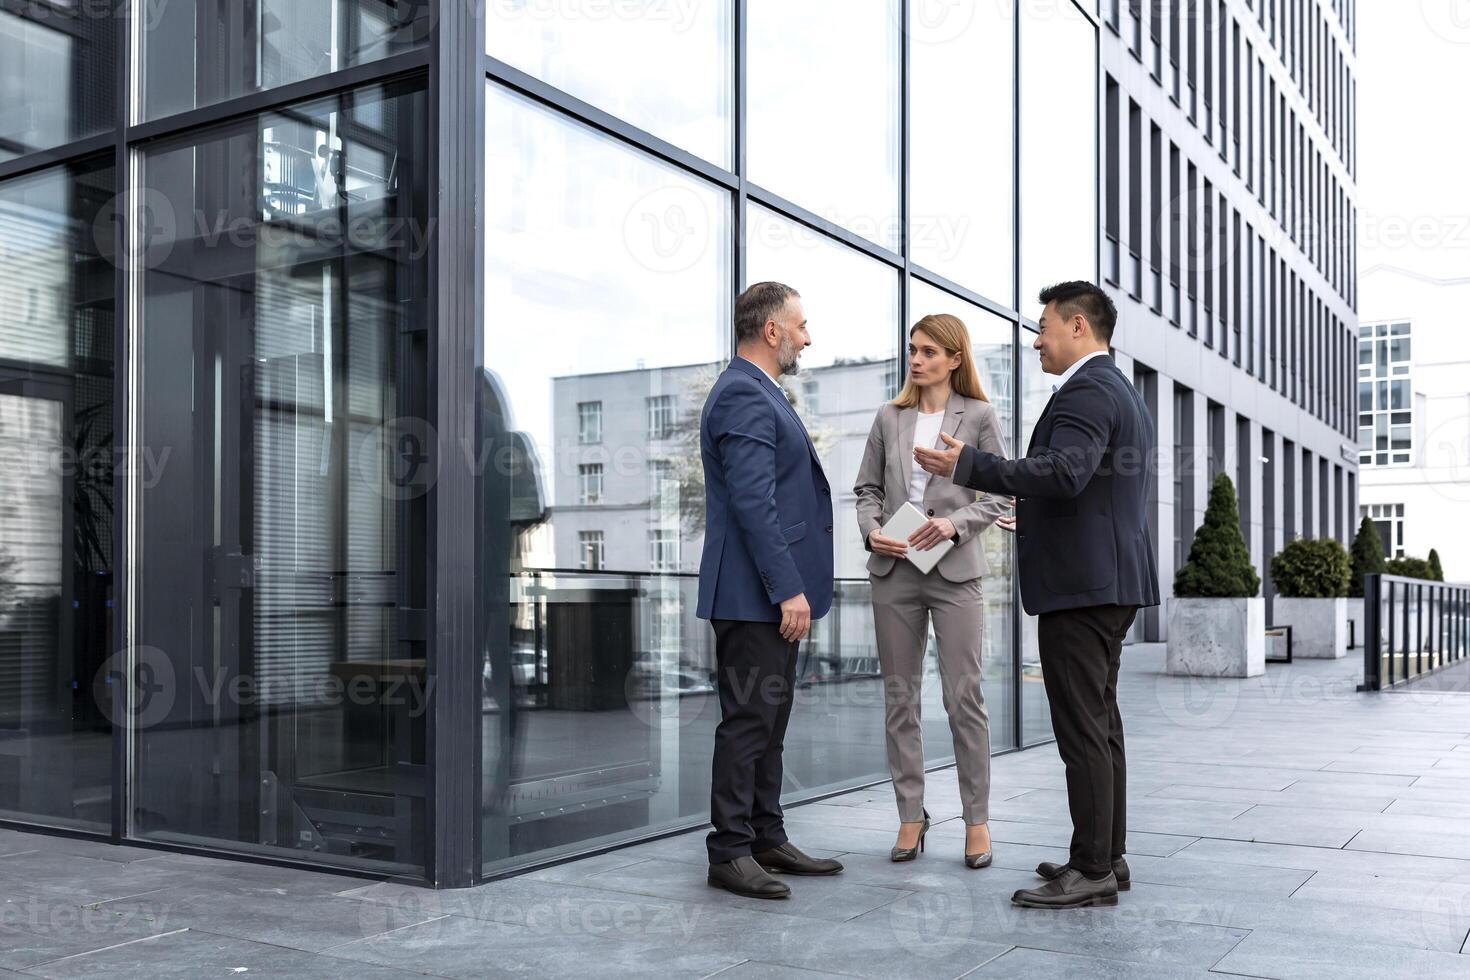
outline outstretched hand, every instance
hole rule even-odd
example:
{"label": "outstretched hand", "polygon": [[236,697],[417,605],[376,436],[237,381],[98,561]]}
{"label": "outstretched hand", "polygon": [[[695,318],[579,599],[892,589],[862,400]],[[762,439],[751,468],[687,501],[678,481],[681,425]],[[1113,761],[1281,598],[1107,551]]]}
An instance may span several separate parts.
{"label": "outstretched hand", "polygon": [[961,452],[965,444],[945,433],[939,434],[946,447],[946,449],[935,449],[915,446],[914,457],[917,463],[926,471],[934,475],[949,478],[953,474]]}

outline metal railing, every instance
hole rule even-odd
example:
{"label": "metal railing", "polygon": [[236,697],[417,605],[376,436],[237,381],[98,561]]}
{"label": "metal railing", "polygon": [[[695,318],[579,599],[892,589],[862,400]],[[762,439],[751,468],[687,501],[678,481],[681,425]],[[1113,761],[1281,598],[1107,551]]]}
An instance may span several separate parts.
{"label": "metal railing", "polygon": [[1369,574],[1364,577],[1364,680],[1361,690],[1382,690],[1464,659],[1470,652],[1470,584],[1448,583],[1384,574]]}

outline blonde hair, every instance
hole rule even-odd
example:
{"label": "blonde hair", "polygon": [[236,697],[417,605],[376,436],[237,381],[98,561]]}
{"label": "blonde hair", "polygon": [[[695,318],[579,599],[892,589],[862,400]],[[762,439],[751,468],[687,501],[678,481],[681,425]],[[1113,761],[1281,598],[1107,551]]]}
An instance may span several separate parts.
{"label": "blonde hair", "polygon": [[[922,317],[911,329],[909,335],[911,339],[914,332],[922,330],[952,356],[959,354],[962,362],[949,374],[952,391],[966,397],[987,401],[973,357],[971,340],[966,326],[958,317],[948,314],[932,314]],[[920,388],[909,378],[891,404],[901,408],[914,408],[920,404]]]}

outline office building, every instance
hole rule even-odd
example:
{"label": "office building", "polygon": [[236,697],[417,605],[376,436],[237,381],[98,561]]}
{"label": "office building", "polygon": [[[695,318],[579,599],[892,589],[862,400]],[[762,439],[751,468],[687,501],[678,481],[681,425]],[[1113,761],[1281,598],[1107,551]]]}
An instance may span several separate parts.
{"label": "office building", "polygon": [[[806,646],[786,754],[789,801],[884,779],[882,708],[851,488],[873,413],[902,384],[907,324],[937,310],[964,318],[1013,453],[1021,450],[1052,389],[1031,348],[1040,287],[1062,278],[1110,281],[1122,299],[1117,358],[1149,395],[1165,449],[1155,527],[1165,576],[1204,507],[1205,458],[1240,469],[1255,555],[1296,532],[1334,533],[1356,494],[1350,436],[1351,245],[1317,236],[1329,200],[1351,226],[1351,15],[1326,5],[1225,6],[1141,29],[1097,3],[931,4],[915,0],[589,4],[428,0],[185,0],[124,6],[109,1],[0,10],[0,250],[0,453],[0,625],[0,820],[161,846],[322,865],[450,887],[705,821],[715,702],[708,688],[713,636],[691,613],[703,521],[694,430],[701,393],[732,354],[732,300],[750,282],[779,278],[802,291],[814,342],[787,391],[810,424],[837,496],[838,605]],[[1018,607],[1010,539],[990,530],[985,693],[998,752],[1050,739],[1032,624]],[[935,681],[925,718],[930,763],[951,757]],[[1194,40],[1171,76],[1141,36]]]}
{"label": "office building", "polygon": [[1470,367],[1470,342],[1458,324],[1459,311],[1470,296],[1470,279],[1441,279],[1382,264],[1366,271],[1360,279],[1363,301],[1358,350],[1359,459],[1362,484],[1359,515],[1374,519],[1388,557],[1427,557],[1432,548],[1439,553],[1446,581],[1470,581],[1470,536],[1462,528],[1464,510],[1470,502],[1470,401],[1465,380]]}

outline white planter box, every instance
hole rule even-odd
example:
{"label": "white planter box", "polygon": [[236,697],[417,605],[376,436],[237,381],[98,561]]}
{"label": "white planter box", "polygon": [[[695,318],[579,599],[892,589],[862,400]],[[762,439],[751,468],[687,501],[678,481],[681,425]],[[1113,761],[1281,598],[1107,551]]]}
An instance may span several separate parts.
{"label": "white planter box", "polygon": [[1293,654],[1294,658],[1317,659],[1337,659],[1346,656],[1348,637],[1348,598],[1288,598],[1279,596],[1274,600],[1273,625],[1288,625],[1292,626]]}
{"label": "white planter box", "polygon": [[1166,672],[1173,675],[1235,677],[1259,676],[1265,673],[1265,599],[1258,597],[1248,598],[1173,598],[1169,600]]}
{"label": "white planter box", "polygon": [[1347,618],[1356,625],[1350,629],[1350,635],[1355,638],[1358,648],[1362,647],[1365,641],[1365,630],[1366,624],[1365,615],[1365,600],[1361,598],[1354,598],[1350,597],[1345,600],[1347,604]]}

